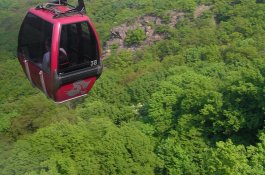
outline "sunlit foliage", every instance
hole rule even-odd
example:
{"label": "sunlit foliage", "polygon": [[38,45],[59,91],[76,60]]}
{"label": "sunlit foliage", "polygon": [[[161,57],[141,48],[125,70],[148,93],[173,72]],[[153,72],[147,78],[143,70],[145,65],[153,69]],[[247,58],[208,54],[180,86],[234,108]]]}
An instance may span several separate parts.
{"label": "sunlit foliage", "polygon": [[[17,34],[26,9],[39,3],[39,1],[0,0],[0,140],[0,172],[5,175],[14,174],[127,174],[240,174],[265,174],[265,138],[264,134],[265,106],[265,22],[265,1],[240,0],[187,0],[109,0],[91,0],[86,2],[88,14],[96,26],[103,45],[109,37],[112,28],[126,22],[130,23],[137,17],[149,14],[160,17],[163,24],[154,27],[156,33],[163,35],[163,39],[135,51],[128,49],[112,49],[111,55],[104,60],[105,70],[87,97],[61,105],[55,104],[30,85],[16,59],[16,50]],[[140,29],[128,33],[126,45],[140,45],[146,38],[144,31]],[[169,15],[171,11],[184,13],[183,18],[179,18],[175,26],[171,25]],[[201,4],[211,6],[208,10],[195,18],[194,12]]]}

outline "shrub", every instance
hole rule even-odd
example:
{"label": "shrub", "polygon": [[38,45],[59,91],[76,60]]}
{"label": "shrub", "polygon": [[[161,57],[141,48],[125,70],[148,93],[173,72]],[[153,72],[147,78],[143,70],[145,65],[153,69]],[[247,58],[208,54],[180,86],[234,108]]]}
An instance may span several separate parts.
{"label": "shrub", "polygon": [[127,33],[127,35],[125,39],[125,41],[126,45],[130,46],[134,45],[138,45],[143,41],[147,38],[146,37],[145,32],[141,29],[140,28],[133,30],[129,30]]}

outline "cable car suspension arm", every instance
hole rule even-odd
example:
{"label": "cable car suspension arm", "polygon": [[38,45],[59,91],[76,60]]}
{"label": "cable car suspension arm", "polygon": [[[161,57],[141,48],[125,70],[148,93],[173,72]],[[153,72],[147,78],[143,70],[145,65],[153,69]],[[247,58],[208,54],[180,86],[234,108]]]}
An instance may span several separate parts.
{"label": "cable car suspension arm", "polygon": [[[85,5],[83,0],[78,0],[78,6],[73,6],[67,3],[67,0],[55,0],[48,3],[41,4],[36,7],[36,9],[44,9],[49,11],[53,13],[54,13],[54,18],[58,18],[64,16],[70,16],[70,15],[78,13],[82,15],[85,13],[86,13]],[[61,6],[59,5],[63,5],[71,7],[71,9],[65,12],[62,12],[55,8],[53,7],[57,6]]]}

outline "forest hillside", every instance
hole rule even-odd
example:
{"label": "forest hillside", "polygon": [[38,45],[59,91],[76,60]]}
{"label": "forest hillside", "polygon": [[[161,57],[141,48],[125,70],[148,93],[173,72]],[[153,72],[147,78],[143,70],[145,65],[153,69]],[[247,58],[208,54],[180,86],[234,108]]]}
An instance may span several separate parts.
{"label": "forest hillside", "polygon": [[[104,71],[91,91],[86,97],[62,104],[56,104],[29,83],[16,57],[17,40],[19,28],[28,8],[46,1],[42,0],[0,0],[0,171],[0,175],[94,175],[117,174],[122,175],[137,174],[142,175],[213,174],[220,175],[265,174],[265,130],[264,126],[265,112],[265,0],[259,0],[86,0],[87,13],[95,25],[101,40],[104,62]],[[75,0],[69,2],[75,4]]]}

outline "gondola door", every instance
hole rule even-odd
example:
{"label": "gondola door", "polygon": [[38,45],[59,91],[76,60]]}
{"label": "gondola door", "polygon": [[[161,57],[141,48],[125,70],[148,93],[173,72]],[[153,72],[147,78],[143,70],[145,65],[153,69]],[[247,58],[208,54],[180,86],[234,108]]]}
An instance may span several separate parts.
{"label": "gondola door", "polygon": [[89,71],[94,70],[101,71],[101,69],[96,69],[101,65],[100,58],[99,47],[99,43],[97,39],[97,35],[90,24],[88,20],[74,23],[65,24],[61,25],[59,45],[58,49],[57,74],[62,81],[59,87],[56,91],[55,97],[55,101],[60,102],[66,101],[70,99],[76,98],[87,94],[93,86],[97,78],[97,73],[88,75]]}
{"label": "gondola door", "polygon": [[50,85],[51,80],[50,76],[51,72],[51,64],[52,51],[51,53],[52,40],[53,24],[46,21],[39,17],[38,17],[31,13],[28,13],[24,20],[20,30],[19,36],[18,47],[18,58],[22,66],[25,73],[32,84],[42,90],[47,96],[51,96],[50,91],[53,89]]}

